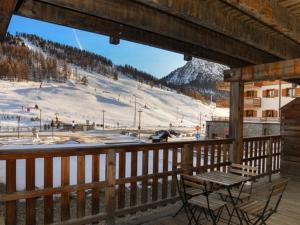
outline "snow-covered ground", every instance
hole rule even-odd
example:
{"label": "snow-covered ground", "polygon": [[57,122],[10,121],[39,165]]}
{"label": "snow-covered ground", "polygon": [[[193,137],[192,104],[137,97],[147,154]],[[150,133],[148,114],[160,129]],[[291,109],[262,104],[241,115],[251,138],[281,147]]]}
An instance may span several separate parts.
{"label": "snow-covered ground", "polygon": [[[141,117],[141,124],[142,128],[156,129],[163,127],[168,127],[170,123],[176,127],[188,127],[192,128],[199,124],[200,119],[203,123],[213,116],[228,116],[228,110],[224,109],[216,109],[199,101],[171,90],[166,90],[140,83],[120,74],[117,81],[98,74],[85,71],[77,67],[79,75],[88,77],[88,86],[83,85],[71,79],[65,83],[43,82],[41,86],[39,82],[13,82],[0,80],[0,124],[2,131],[9,127],[16,127],[18,123],[17,116],[20,116],[20,127],[27,127],[39,126],[39,121],[31,121],[32,118],[38,118],[41,112],[43,124],[50,124],[51,120],[58,116],[59,120],[65,123],[70,123],[74,120],[77,123],[86,123],[87,119],[91,123],[102,124],[103,115],[101,110],[105,110],[105,125],[112,127],[132,127],[135,113],[135,95],[136,97],[136,111],[142,110]],[[17,190],[22,190],[25,186],[25,160],[17,160]],[[36,187],[43,187],[43,159],[36,159]],[[60,186],[60,158],[54,158],[54,186]],[[76,184],[76,157],[71,157],[70,168],[71,166],[70,184]],[[91,182],[91,156],[86,156],[86,182]],[[6,178],[5,165],[5,161],[0,161],[0,183],[5,183]],[[21,140],[14,137],[7,137],[7,145],[24,144],[24,139]],[[44,143],[53,144],[64,139],[56,135],[53,140],[49,133],[49,137],[45,137]],[[104,160],[104,156],[100,156],[100,176],[101,180],[105,179]],[[138,175],[141,175],[141,151],[138,156]],[[149,173],[151,173],[153,160],[151,151],[149,157]],[[111,141],[120,140],[120,135],[116,133],[116,138],[110,135]],[[25,141],[34,145],[32,137],[25,137]],[[126,154],[127,165],[130,165],[130,155]],[[169,167],[171,166],[172,152],[169,153]],[[130,167],[126,168],[126,176],[130,176]],[[131,142],[134,138],[123,137]],[[136,128],[138,121],[138,113],[136,113]],[[162,160],[162,152],[160,152],[160,160]],[[36,104],[39,109],[33,109]],[[162,163],[160,163],[160,172],[162,169]],[[38,140],[35,144],[42,144]],[[74,71],[74,66],[70,65]],[[27,146],[31,149],[35,147]]]}
{"label": "snow-covered ground", "polygon": [[135,95],[137,96],[137,111],[142,109],[142,126],[167,126],[171,123],[175,126],[193,126],[199,123],[200,112],[202,116],[202,121],[209,119],[212,113],[216,116],[228,116],[228,111],[224,109],[218,109],[212,110],[211,107],[189,97],[172,91],[165,90],[155,87],[151,88],[149,85],[140,83],[121,75],[117,81],[97,74],[89,73],[85,71],[79,70],[79,73],[88,77],[89,84],[86,86],[77,83],[73,80],[63,83],[43,83],[40,89],[40,83],[34,82],[18,82],[0,81],[0,102],[1,126],[17,126],[17,121],[16,117],[8,119],[4,115],[21,115],[21,126],[38,126],[39,122],[31,122],[30,118],[35,117],[39,117],[40,111],[32,108],[28,113],[27,108],[37,105],[42,111],[42,119],[43,123],[48,123],[55,118],[55,113],[58,113],[59,120],[70,123],[73,119],[76,123],[84,123],[88,120],[97,124],[102,124],[102,110],[105,110],[105,125],[116,126],[118,122],[120,126],[132,126],[134,121]]}

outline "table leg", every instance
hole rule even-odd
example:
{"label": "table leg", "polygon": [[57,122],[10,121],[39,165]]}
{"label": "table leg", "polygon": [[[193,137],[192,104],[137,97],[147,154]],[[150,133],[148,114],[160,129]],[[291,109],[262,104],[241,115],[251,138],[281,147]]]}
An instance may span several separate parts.
{"label": "table leg", "polygon": [[[243,224],[242,217],[241,217],[237,208],[237,204],[239,200],[239,198],[237,198],[235,201],[234,199],[231,192],[230,187],[225,188],[227,189],[229,196],[230,199],[233,205],[233,209],[230,215],[229,222],[228,220],[228,225],[230,225],[234,212],[236,213],[241,225]],[[237,197],[239,197],[243,189],[244,183],[243,183],[241,188],[240,191],[239,196]]]}

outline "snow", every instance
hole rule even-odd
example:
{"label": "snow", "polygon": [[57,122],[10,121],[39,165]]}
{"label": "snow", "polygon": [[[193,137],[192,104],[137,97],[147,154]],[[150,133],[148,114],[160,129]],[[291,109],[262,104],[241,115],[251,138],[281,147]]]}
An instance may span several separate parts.
{"label": "snow", "polygon": [[[220,116],[224,117],[228,116],[228,109],[213,109],[199,101],[171,90],[167,90],[143,84],[122,75],[116,80],[94,73],[77,68],[79,75],[88,77],[88,85],[84,86],[71,79],[65,83],[44,82],[40,89],[40,83],[34,82],[13,82],[1,80],[0,83],[0,123],[1,129],[12,126],[16,127],[18,122],[15,116],[21,116],[20,125],[26,127],[39,126],[39,121],[32,122],[30,118],[39,117],[40,111],[32,108],[36,105],[41,109],[42,115],[42,124],[49,124],[52,119],[54,120],[57,112],[60,121],[70,124],[73,120],[77,123],[85,123],[87,119],[91,123],[102,124],[102,110],[105,110],[105,124],[111,127],[117,127],[117,123],[122,127],[132,127],[133,125],[135,104],[133,95],[137,95],[137,111],[142,109],[141,126],[144,127],[155,128],[168,126],[171,122],[173,126],[192,127],[199,124],[199,116],[202,115],[202,121],[209,120],[213,110],[214,116]],[[23,190],[25,187],[25,160],[17,160],[17,190]],[[36,187],[43,187],[43,175],[44,159],[36,159]],[[60,186],[60,158],[54,158],[54,186]],[[71,185],[76,183],[76,156],[70,158],[71,174],[70,181]],[[91,182],[91,156],[86,156],[86,182]],[[105,156],[101,154],[100,161],[100,180],[105,180]],[[5,161],[0,161],[0,183],[5,183],[6,178],[5,167]],[[131,158],[129,154],[126,154],[126,176],[130,176],[130,166]],[[141,175],[142,170],[141,161],[142,153],[138,152],[138,175]],[[150,151],[149,158],[149,174],[153,169],[153,155]],[[8,138],[7,144],[18,144],[18,139],[14,138]],[[38,51],[39,49],[27,42],[24,42],[31,48]],[[169,167],[171,166],[172,152],[169,153]],[[50,137],[45,143],[56,143]],[[56,145],[47,146],[43,144],[43,149],[52,148]],[[35,147],[31,146],[22,146],[23,149],[32,149]],[[36,139],[28,138],[28,143],[33,143]],[[68,146],[78,145],[75,143],[69,142]],[[159,156],[160,162],[162,159],[162,153],[160,150]],[[158,171],[162,171],[162,163],[159,163],[160,167]],[[70,65],[72,70],[75,70],[75,66]],[[8,149],[5,147],[1,147],[0,149]],[[30,108],[30,112],[25,109]],[[40,143],[37,139],[35,143]]]}
{"label": "snow", "polygon": [[179,68],[171,73],[171,74],[167,76],[167,82],[172,84],[179,85],[187,84],[197,79],[198,75],[202,77],[199,79],[220,80],[223,78],[223,71],[229,68],[226,66],[211,62],[201,59],[193,58],[192,60],[186,63],[183,67]]}
{"label": "snow", "polygon": [[[139,83],[124,76],[120,75],[117,81],[111,79],[100,75],[78,70],[81,74],[88,77],[89,81],[88,87],[71,80],[65,83],[44,83],[40,89],[40,83],[32,82],[18,82],[0,81],[0,92],[1,96],[0,103],[2,117],[1,122],[1,127],[10,126],[17,126],[17,118],[3,120],[3,115],[21,115],[21,126],[39,126],[39,121],[34,122],[30,121],[30,118],[39,116],[40,111],[32,109],[30,112],[26,112],[26,108],[38,105],[42,112],[42,117],[43,123],[48,123],[55,118],[55,113],[59,113],[59,119],[64,122],[71,123],[74,119],[76,123],[84,123],[88,120],[97,124],[102,124],[102,110],[105,109],[105,125],[116,126],[119,121],[119,126],[132,126],[134,118],[134,99],[133,94],[137,95],[137,111],[142,109],[142,126],[168,126],[170,122],[174,125],[189,126],[193,126],[199,122],[199,112],[208,118],[210,110],[210,106],[204,104],[187,96],[171,91],[165,90],[155,87],[151,88],[149,85]],[[216,109],[215,116],[227,116],[229,111],[225,109]]]}

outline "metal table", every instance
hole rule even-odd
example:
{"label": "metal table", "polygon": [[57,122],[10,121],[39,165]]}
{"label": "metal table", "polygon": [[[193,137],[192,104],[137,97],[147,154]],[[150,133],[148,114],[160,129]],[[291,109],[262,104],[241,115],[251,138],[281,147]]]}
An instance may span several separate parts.
{"label": "metal table", "polygon": [[[230,212],[230,217],[228,223],[229,225],[231,222],[231,220],[234,213],[234,211],[242,224],[242,217],[241,217],[237,208],[238,199],[234,199],[231,192],[231,188],[242,184],[242,185],[246,182],[250,180],[251,178],[224,172],[216,171],[211,171],[213,172],[208,172],[200,174],[195,175],[195,177],[199,177],[202,180],[225,187],[228,192],[230,199],[231,203],[232,201],[233,209],[231,213]],[[242,192],[243,186],[240,188],[240,192]]]}

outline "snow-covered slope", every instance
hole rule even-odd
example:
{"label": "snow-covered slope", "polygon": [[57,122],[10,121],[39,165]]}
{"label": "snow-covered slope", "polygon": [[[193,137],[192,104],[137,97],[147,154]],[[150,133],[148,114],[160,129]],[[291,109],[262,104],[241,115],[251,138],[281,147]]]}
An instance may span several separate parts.
{"label": "snow-covered slope", "polygon": [[[124,76],[119,76],[119,80],[115,80],[96,74],[89,73],[81,70],[80,72],[88,77],[89,82],[88,87],[71,80],[66,83],[44,83],[40,89],[40,83],[32,82],[18,82],[0,81],[0,92],[1,96],[0,101],[1,115],[21,115],[21,124],[32,125],[35,123],[30,121],[31,117],[39,116],[39,110],[31,109],[29,113],[26,108],[38,105],[42,111],[42,119],[45,124],[55,118],[55,113],[59,113],[59,119],[65,122],[70,122],[74,120],[78,123],[85,123],[86,120],[97,123],[102,123],[102,110],[105,110],[105,123],[112,126],[116,126],[118,122],[120,126],[132,126],[134,119],[134,95],[137,95],[137,110],[142,109],[142,125],[147,126],[169,125],[170,122],[174,125],[192,126],[198,123],[200,112],[208,118],[210,114],[210,107],[182,94],[178,94],[174,91],[165,90],[155,87],[152,88],[148,85],[139,83]],[[3,126],[16,124],[16,120],[13,116],[13,119],[2,119],[1,124]],[[228,111],[216,109],[215,115],[223,116],[227,115]]]}
{"label": "snow-covered slope", "polygon": [[[137,96],[137,107],[136,111],[142,110],[142,126],[168,126],[170,123],[175,126],[193,126],[199,123],[199,114],[201,113],[203,121],[210,118],[212,114],[219,116],[227,116],[228,111],[223,109],[212,110],[210,106],[202,104],[201,102],[189,97],[166,88],[160,88],[141,83],[119,73],[118,80],[113,79],[94,72],[88,72],[79,67],[70,64],[71,71],[78,73],[82,77],[87,77],[88,81],[88,85],[84,85],[75,81],[74,75],[65,83],[58,83],[53,81],[40,83],[31,81],[25,82],[15,82],[0,80],[0,110],[1,126],[15,126],[17,123],[16,115],[21,116],[21,125],[38,126],[40,121],[32,122],[31,118],[39,117],[40,111],[32,108],[36,105],[41,109],[43,123],[48,123],[58,115],[59,120],[65,123],[70,123],[74,120],[77,123],[85,123],[87,119],[91,123],[102,124],[102,110],[105,110],[105,124],[113,127],[118,125],[128,127],[132,126],[134,122],[135,96]],[[195,79],[201,74],[207,76],[207,80],[211,74],[220,74],[223,67],[215,64],[209,64],[209,65],[200,60],[193,59],[190,64],[178,70],[184,70],[186,74],[190,74],[189,81]],[[39,51],[46,56],[42,49],[34,45],[24,38],[22,39],[27,47],[34,51]],[[172,80],[181,79],[181,73],[175,71]]]}
{"label": "snow-covered slope", "polygon": [[187,62],[184,66],[177,69],[164,78],[163,78],[167,83],[175,85],[185,85],[197,90],[204,95],[216,94],[220,94],[220,92],[216,90],[215,86],[216,82],[223,79],[223,71],[229,67],[215,63],[200,59],[194,58],[192,60]]}

